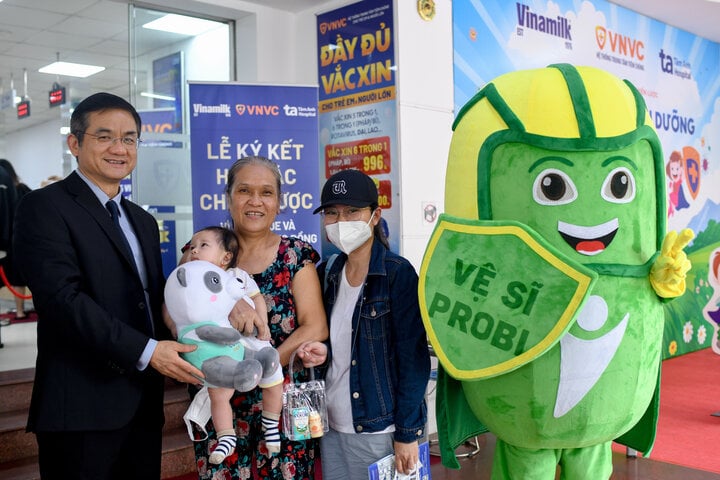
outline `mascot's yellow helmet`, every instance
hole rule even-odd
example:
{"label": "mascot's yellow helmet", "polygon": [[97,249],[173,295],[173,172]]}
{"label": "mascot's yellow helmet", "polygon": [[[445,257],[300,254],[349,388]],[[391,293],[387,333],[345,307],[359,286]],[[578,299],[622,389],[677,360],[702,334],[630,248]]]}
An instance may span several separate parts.
{"label": "mascot's yellow helmet", "polygon": [[666,219],[662,149],[642,96],[633,85],[601,69],[563,64],[555,64],[545,68],[512,72],[498,77],[481,89],[459,112],[454,123],[446,176],[445,213],[459,217],[473,219],[493,219],[488,178],[494,150],[501,144],[512,142],[530,145],[550,150],[572,152],[617,150],[644,139],[650,143],[653,152],[657,198],[656,222],[658,235],[657,246],[661,245]]}

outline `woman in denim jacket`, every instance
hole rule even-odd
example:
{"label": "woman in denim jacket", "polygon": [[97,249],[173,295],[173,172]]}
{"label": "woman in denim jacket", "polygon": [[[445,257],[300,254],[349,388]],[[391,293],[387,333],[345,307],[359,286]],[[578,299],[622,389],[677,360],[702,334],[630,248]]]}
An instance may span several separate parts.
{"label": "woman in denim jacket", "polygon": [[329,428],[321,442],[323,480],[367,480],[368,466],[388,454],[394,453],[397,472],[410,473],[418,462],[418,441],[424,437],[427,414],[424,398],[430,370],[430,362],[426,335],[420,315],[417,294],[418,277],[412,266],[406,259],[391,252],[381,228],[377,188],[371,178],[356,170],[344,170],[330,177],[323,187],[320,206],[314,213],[322,212],[327,237],[342,253],[318,267],[330,329],[329,345],[318,342],[302,344],[297,353],[307,368],[326,363],[325,375]]}

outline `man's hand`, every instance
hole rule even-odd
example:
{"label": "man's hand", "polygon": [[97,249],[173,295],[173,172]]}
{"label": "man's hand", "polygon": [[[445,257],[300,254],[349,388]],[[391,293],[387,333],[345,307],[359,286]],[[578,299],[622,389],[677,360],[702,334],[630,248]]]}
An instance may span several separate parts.
{"label": "man's hand", "polygon": [[267,323],[267,319],[261,319],[255,310],[245,301],[241,299],[234,306],[228,317],[231,324],[236,329],[246,336],[251,336],[255,334],[255,329],[257,329],[257,338],[261,340],[270,340],[270,332]]}
{"label": "man's hand", "polygon": [[178,354],[193,351],[198,347],[195,345],[187,345],[172,341],[159,341],[150,360],[150,365],[157,371],[164,375],[175,379],[182,382],[193,384],[200,384],[204,376],[202,372],[188,362],[182,359]]}
{"label": "man's hand", "polygon": [[674,298],[680,296],[685,292],[686,286],[685,280],[687,272],[691,269],[691,263],[682,249],[690,242],[694,236],[693,230],[685,229],[678,233],[674,231],[668,232],[663,242],[660,254],[652,266],[650,274],[650,282],[658,296],[665,298]]}

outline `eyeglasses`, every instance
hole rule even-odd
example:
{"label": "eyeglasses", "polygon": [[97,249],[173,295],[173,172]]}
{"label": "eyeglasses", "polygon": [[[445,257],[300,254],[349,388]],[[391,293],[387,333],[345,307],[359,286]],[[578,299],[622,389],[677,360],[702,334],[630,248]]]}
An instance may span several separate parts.
{"label": "eyeglasses", "polygon": [[116,137],[112,137],[109,135],[97,135],[85,132],[84,134],[94,138],[98,144],[105,146],[113,145],[119,140],[122,144],[122,145],[130,149],[136,149],[141,142],[141,141],[138,137],[130,136]]}
{"label": "eyeglasses", "polygon": [[322,215],[329,221],[337,221],[341,216],[348,220],[356,220],[360,219],[364,210],[368,210],[371,208],[369,207],[360,208],[356,207],[349,207],[342,209],[337,208],[333,207],[328,207],[330,208],[326,208],[322,211]]}

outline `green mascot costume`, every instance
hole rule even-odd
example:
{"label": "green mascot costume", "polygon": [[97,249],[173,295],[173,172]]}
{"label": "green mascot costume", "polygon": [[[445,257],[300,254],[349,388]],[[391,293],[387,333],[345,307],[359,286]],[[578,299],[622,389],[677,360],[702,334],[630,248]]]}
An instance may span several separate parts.
{"label": "green mascot costume", "polygon": [[692,231],[667,233],[663,157],[660,144],[640,93],[629,83],[599,69],[559,64],[540,69],[512,72],[490,82],[461,109],[454,124],[446,177],[445,212],[439,219],[423,259],[419,284],[421,309],[430,340],[440,362],[436,405],[439,441],[445,466],[459,467],[453,450],[470,436],[489,430],[497,437],[492,479],[553,480],[559,464],[562,478],[583,480],[608,479],[612,471],[611,443],[614,439],[646,454],[651,450],[657,422],[664,300],[683,295],[689,262],[682,248],[692,239]]}

